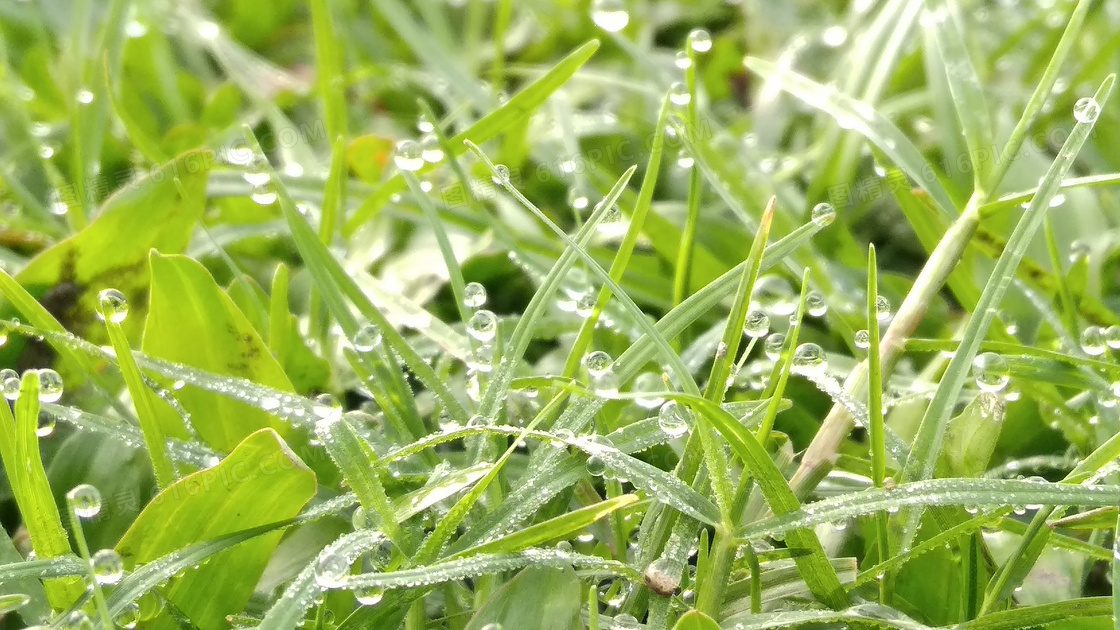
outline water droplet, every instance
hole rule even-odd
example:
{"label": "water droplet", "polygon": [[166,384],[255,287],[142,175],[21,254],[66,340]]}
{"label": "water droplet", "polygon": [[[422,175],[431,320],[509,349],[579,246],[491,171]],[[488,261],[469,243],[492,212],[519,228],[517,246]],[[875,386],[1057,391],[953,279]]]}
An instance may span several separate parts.
{"label": "water droplet", "polygon": [[487,343],[493,340],[497,334],[498,326],[498,321],[496,316],[493,312],[483,309],[476,312],[467,323],[467,331],[469,335],[478,341],[483,343]]}
{"label": "water droplet", "polygon": [[827,313],[828,305],[823,294],[817,291],[810,291],[806,296],[806,308],[809,315],[815,317],[820,317]]}
{"label": "water droplet", "polygon": [[1010,368],[1008,362],[1002,356],[995,353],[986,352],[975,356],[972,365],[972,371],[977,387],[983,391],[992,392],[1000,392],[1006,387],[1010,379]]}
{"label": "water droplet", "polygon": [[4,398],[10,401],[18,400],[20,388],[20,378],[18,373],[14,369],[6,368],[0,371],[0,390],[2,390]]}
{"label": "water droplet", "polygon": [[876,317],[880,322],[884,322],[888,320],[892,317],[891,306],[890,302],[886,297],[879,295],[876,301]]}
{"label": "water droplet", "polygon": [[712,48],[712,35],[705,29],[698,28],[691,31],[688,36],[688,44],[692,50],[698,53],[706,53]]}
{"label": "water droplet", "polygon": [[687,411],[681,408],[676,401],[670,400],[662,405],[658,415],[658,423],[661,430],[668,436],[672,438],[677,438],[682,436],[689,431],[689,425],[685,416]]}
{"label": "water droplet", "polygon": [[838,47],[844,44],[848,37],[847,30],[842,26],[836,24],[825,29],[821,36],[821,40],[824,45],[830,47]]}
{"label": "water droplet", "polygon": [[749,337],[754,338],[764,337],[770,331],[770,320],[766,313],[760,310],[752,310],[747,313],[744,325],[744,334]]}
{"label": "water droplet", "polygon": [[833,205],[829,203],[818,203],[812,210],[811,215],[811,219],[814,224],[820,227],[826,227],[832,224],[836,217],[836,211]]}
{"label": "water droplet", "polygon": [[129,602],[114,619],[115,624],[127,630],[130,630],[136,627],[140,618],[140,605],[134,602]]}
{"label": "water droplet", "polygon": [[1083,97],[1076,102],[1074,108],[1074,117],[1078,122],[1087,124],[1096,122],[1101,110],[1101,107],[1094,97]]}
{"label": "water droplet", "polygon": [[379,604],[384,595],[384,589],[373,587],[363,587],[353,590],[355,598],[360,605],[367,606],[373,606]]}
{"label": "water droplet", "polygon": [[53,369],[46,368],[38,370],[38,374],[40,382],[40,388],[39,397],[41,402],[50,403],[54,403],[60,400],[64,391],[64,385],[61,376]]}
{"label": "water droplet", "polygon": [[42,410],[39,414],[37,426],[35,432],[38,437],[46,437],[51,435],[55,429],[56,423],[55,416]]}
{"label": "water droplet", "polygon": [[494,168],[494,173],[491,178],[495,185],[506,186],[510,183],[511,174],[509,168],[503,164],[497,164]]}
{"label": "water droplet", "polygon": [[1104,335],[1105,341],[1109,348],[1116,349],[1120,349],[1120,325],[1113,325],[1104,330]]}
{"label": "water droplet", "polygon": [[102,503],[101,494],[94,486],[87,484],[81,484],[70,490],[66,495],[68,504],[74,512],[79,518],[86,519],[94,518],[100,511]]}
{"label": "water droplet", "polygon": [[62,622],[61,626],[62,630],[93,630],[94,624],[86,612],[82,610],[76,610],[66,615]]}
{"label": "water droplet", "polygon": [[585,358],[585,364],[589,374],[593,377],[597,377],[607,373],[612,368],[613,360],[611,356],[605,352],[601,351],[595,351],[588,354]]}
{"label": "water droplet", "polygon": [[426,114],[421,113],[417,120],[417,129],[422,133],[427,134],[434,131],[435,127],[432,121],[428,118]]}
{"label": "water droplet", "polygon": [[333,553],[328,553],[319,557],[315,566],[315,581],[321,588],[338,588],[344,584],[350,573],[350,563],[347,558],[342,555]]}
{"label": "water droplet", "polygon": [[423,150],[420,144],[413,140],[402,140],[396,146],[394,154],[394,164],[399,170],[413,172],[420,170],[424,166]]}
{"label": "water droplet", "polygon": [[862,329],[855,333],[854,338],[854,346],[860,349],[867,349],[870,344],[870,335],[868,330]]}
{"label": "water droplet", "polygon": [[91,558],[91,564],[93,573],[98,584],[103,585],[113,585],[118,583],[123,576],[124,567],[121,556],[114,549],[102,549],[93,554]]}
{"label": "water droplet", "polygon": [[669,99],[674,105],[681,106],[687,106],[691,100],[691,95],[686,84],[682,82],[675,82],[670,86]]}
{"label": "water droplet", "polygon": [[98,315],[101,320],[119,324],[127,318],[128,312],[128,301],[120,291],[110,288],[99,291],[98,298]]}
{"label": "water droplet", "polygon": [[503,630],[503,625],[498,622],[492,622],[486,624],[479,629],[481,630]]}
{"label": "water droplet", "polygon": [[1090,356],[1099,356],[1105,353],[1107,344],[1104,331],[1100,327],[1094,326],[1089,326],[1084,329],[1080,336],[1080,344],[1083,351]]}
{"label": "water droplet", "polygon": [[367,324],[357,331],[354,335],[352,342],[354,349],[359,352],[370,352],[380,344],[382,340],[382,334],[380,328],[374,324]]}
{"label": "water droplet", "polygon": [[90,90],[86,89],[82,89],[77,92],[76,99],[78,103],[83,104],[89,104],[93,102],[94,98],[94,94]]}
{"label": "water droplet", "polygon": [[487,292],[484,286],[477,282],[470,282],[464,287],[463,300],[465,306],[469,308],[476,309],[481,307],[487,302]]}
{"label": "water droplet", "polygon": [[786,335],[781,333],[775,333],[768,336],[764,346],[765,353],[770,360],[777,361],[781,356],[782,350],[786,339]]}
{"label": "water droplet", "polygon": [[793,371],[803,374],[819,374],[825,371],[827,366],[823,349],[818,345],[814,343],[805,343],[799,345],[796,349],[792,361],[792,367]]}
{"label": "water droplet", "polygon": [[692,66],[692,60],[686,51],[677,51],[674,62],[676,67],[681,70],[686,70]]}
{"label": "water droplet", "polygon": [[593,0],[591,5],[592,19],[594,24],[605,31],[613,33],[620,31],[628,24],[630,16],[626,8],[626,0]]}
{"label": "water droplet", "polygon": [[691,154],[685,149],[681,149],[678,153],[676,162],[678,167],[684,169],[688,169],[694,166],[695,161]]}
{"label": "water droplet", "polygon": [[577,315],[586,319],[592,315],[597,298],[597,292],[590,291],[581,295],[577,300],[575,306],[575,311]]}
{"label": "water droplet", "polygon": [[444,157],[444,153],[438,138],[434,135],[428,135],[423,138],[421,142],[421,157],[425,162],[434,163],[440,162]]}
{"label": "water droplet", "polygon": [[568,191],[567,202],[571,208],[577,211],[582,211],[588,208],[590,202],[588,197],[577,187],[573,187]]}
{"label": "water droplet", "polygon": [[266,159],[262,156],[249,156],[246,170],[242,173],[242,177],[247,183],[256,188],[269,184],[271,179],[270,173],[268,172]]}
{"label": "water droplet", "polygon": [[200,37],[207,40],[212,40],[217,39],[220,33],[220,26],[216,23],[212,21],[202,21],[198,23],[197,32]]}
{"label": "water droplet", "polygon": [[278,195],[269,183],[265,183],[254,187],[250,196],[252,200],[259,205],[266,206],[273,204],[278,199]]}
{"label": "water droplet", "polygon": [[592,455],[594,456],[589,457],[586,463],[586,467],[589,474],[596,477],[601,476],[606,472],[606,465],[600,457]]}

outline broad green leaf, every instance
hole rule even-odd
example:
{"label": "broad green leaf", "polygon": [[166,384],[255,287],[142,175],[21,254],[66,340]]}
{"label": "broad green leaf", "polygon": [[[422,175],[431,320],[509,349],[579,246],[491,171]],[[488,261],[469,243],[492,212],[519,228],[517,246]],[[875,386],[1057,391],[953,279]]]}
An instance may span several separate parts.
{"label": "broad green leaf", "polygon": [[488,624],[498,624],[503,628],[533,628],[543,630],[582,630],[583,626],[579,618],[581,605],[580,581],[570,566],[557,569],[528,567],[507,582],[479,607],[467,625],[465,630],[481,630],[493,627]]}
{"label": "broad green leaf", "polygon": [[[513,96],[499,107],[473,124],[470,128],[452,138],[450,143],[456,156],[463,154],[467,150],[464,141],[469,140],[479,145],[495,137],[532,113],[554,92],[565,84],[599,48],[599,40],[592,40],[574,51],[545,74]],[[399,173],[385,183],[354,212],[344,226],[344,235],[349,236],[385,206],[391,196],[402,191],[405,187],[404,178]],[[418,171],[421,177],[430,167]]]}
{"label": "broad green leaf", "polygon": [[[144,331],[143,350],[147,354],[198,368],[216,374],[242,378],[283,391],[291,391],[292,387],[283,370],[245,316],[202,265],[186,257],[152,254],[150,258],[152,285],[148,316]],[[255,407],[188,385],[176,392],[176,396],[190,413],[192,423],[204,441],[220,452],[229,452],[248,435],[268,426],[286,437],[292,435],[292,428],[259,407]],[[183,426],[174,426],[178,419],[165,410],[160,423],[169,434],[182,438],[188,437]]]}
{"label": "broad green leaf", "polygon": [[[129,568],[148,563],[193,544],[255,527],[278,523],[295,517],[317,491],[315,476],[288,448],[277,433],[268,428],[249,435],[218,466],[186,476],[159,494],[140,515],[116,547]],[[165,592],[168,599],[203,629],[224,627],[225,615],[242,611],[281,535],[277,532],[263,536],[216,555],[207,563],[176,578]],[[174,628],[174,624],[167,615],[162,615],[151,627]]]}
{"label": "broad green leaf", "polygon": [[696,610],[692,610],[682,616],[674,626],[672,630],[720,630],[720,625],[708,616]]}
{"label": "broad green leaf", "polygon": [[[133,306],[124,326],[131,336],[137,335],[142,324],[149,278],[148,253],[153,248],[169,254],[183,251],[205,206],[205,186],[213,154],[201,151],[189,152],[127,184],[104,202],[99,213],[87,228],[39,254],[16,275],[16,279],[34,296],[52,307],[62,324],[73,332],[85,336],[90,326],[99,324],[95,315],[98,291],[113,287],[122,292]],[[23,348],[21,344],[9,343],[7,348],[0,349],[0,363],[15,364],[14,353]],[[180,179],[187,198],[180,196],[174,178]],[[99,334],[92,338],[105,338]]]}

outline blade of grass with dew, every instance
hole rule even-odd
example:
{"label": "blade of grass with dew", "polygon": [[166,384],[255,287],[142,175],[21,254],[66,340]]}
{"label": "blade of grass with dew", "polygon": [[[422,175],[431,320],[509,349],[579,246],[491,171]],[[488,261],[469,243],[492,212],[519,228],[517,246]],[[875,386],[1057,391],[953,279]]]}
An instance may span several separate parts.
{"label": "blade of grass with dew", "polygon": [[346,172],[346,143],[344,138],[340,136],[332,144],[331,161],[323,197],[319,236],[324,245],[329,247],[338,231],[343,214],[342,210],[346,200],[346,185],[347,181]]}
{"label": "blade of grass with dew", "polygon": [[88,569],[87,564],[82,559],[71,553],[49,559],[35,560],[23,560],[8,564],[0,565],[0,580],[9,585],[12,581],[24,579],[48,579],[85,576]]}
{"label": "blade of grass with dew", "polygon": [[167,489],[177,478],[176,469],[170,457],[155,402],[132,355],[132,349],[119,322],[114,319],[112,313],[105,312],[104,322],[117,359],[117,363],[135,407],[141,431],[159,490]]}
{"label": "blade of grass with dew", "polygon": [[[61,556],[71,556],[71,548],[43,466],[36,432],[38,428],[40,385],[39,373],[30,369],[23,374],[18,398],[15,403],[15,416],[7,401],[0,403],[0,454],[10,489],[16,501],[37,558],[48,560]],[[65,609],[80,598],[84,589],[83,581],[76,579],[51,579],[44,583],[48,600],[54,609]]]}
{"label": "blade of grass with dew", "polygon": [[[599,40],[593,40],[576,49],[541,77],[514,95],[502,105],[476,122],[469,128],[451,139],[452,156],[460,156],[467,150],[463,142],[468,140],[480,144],[492,139],[533,112],[554,92],[566,83],[599,48]],[[349,237],[383,207],[392,195],[400,192],[406,187],[402,176],[398,174],[381,185],[375,193],[365,200],[351,216],[344,226],[343,235]],[[419,173],[424,173],[428,169],[422,169]]]}
{"label": "blade of grass with dew", "polygon": [[[129,567],[151,563],[168,554],[194,544],[250,528],[295,518],[316,492],[315,475],[287,446],[275,431],[263,429],[245,438],[219,465],[183,478],[164,491],[146,507],[117,544],[116,549]],[[176,581],[167,591],[167,598],[196,622],[204,625],[221,623],[230,610],[242,610],[281,537],[279,531],[229,550]],[[175,527],[166,527],[168,522],[176,523]]]}
{"label": "blade of grass with dew", "polygon": [[933,32],[943,62],[948,85],[968,150],[974,176],[974,189],[982,191],[982,187],[992,167],[990,153],[995,147],[989,112],[981,82],[971,60],[960,22],[961,18],[959,6],[952,0],[935,0],[926,3],[926,18],[923,22],[923,28]]}
{"label": "blade of grass with dew", "polygon": [[[1027,247],[1042,221],[1059,184],[1071,167],[1081,147],[1087,139],[1095,121],[1085,122],[1079,121],[1043,180],[1038,194],[1017,224],[1005,250],[996,263],[978,301],[976,310],[969,321],[957,350],[940,382],[915,436],[912,449],[900,478],[906,481],[929,479],[932,475],[945,429],[955,401],[968,376],[974,358]],[[919,524],[920,510],[915,510],[907,513],[901,540],[903,548],[910,546]],[[1096,103],[1103,105],[1107,100],[1115,81],[1115,75],[1111,75],[1102,84],[1095,95]]]}
{"label": "blade of grass with dew", "polygon": [[[701,195],[701,175],[698,169],[694,167],[689,170],[688,192],[686,203],[686,214],[674,270],[672,306],[676,306],[691,294],[692,254],[699,218]],[[697,53],[692,45],[688,44],[685,49],[690,62],[685,70],[685,80],[687,92],[689,97],[685,112],[687,128],[686,132],[698,127],[697,86],[696,68],[698,64]]]}
{"label": "blade of grass with dew", "polygon": [[[634,204],[628,229],[611,264],[610,276],[617,283],[621,281],[642,232],[650,215],[650,209],[658,179],[665,142],[665,127],[671,101],[666,97],[662,102],[658,116],[645,174]],[[598,297],[590,315],[582,324],[568,357],[563,374],[567,376],[574,376],[583,357],[592,340],[595,327],[612,294],[609,287],[605,286],[600,289]]]}
{"label": "blade of grass with dew", "polygon": [[[303,216],[295,209],[293,201],[271,165],[266,166],[274,184],[294,240],[308,269],[316,279],[316,285],[326,301],[331,312],[349,339],[353,340],[360,328],[346,300],[380,330],[385,340],[401,358],[412,373],[439,398],[453,418],[465,425],[469,415],[446,385],[395,328],[391,325],[334,258],[313,232]],[[416,437],[423,434],[411,389],[398,387],[399,404],[408,404],[408,416],[413,419],[412,431]],[[260,147],[250,129],[244,128],[246,140],[257,155],[261,155]]]}
{"label": "blade of grass with dew", "polygon": [[[746,428],[717,404],[702,398],[676,394],[672,398],[693,408],[723,436],[737,456],[741,459],[763,493],[772,511],[777,515],[798,514],[803,510],[784,477],[762,445]],[[802,576],[812,592],[820,601],[834,608],[841,608],[847,605],[847,596],[819,541],[810,529],[786,529],[786,545],[796,552],[795,559],[801,570]]]}
{"label": "blade of grass with dew", "polygon": [[416,202],[420,206],[436,239],[441,254],[448,273],[449,281],[454,299],[461,321],[465,324],[471,319],[472,313],[465,301],[465,284],[460,264],[436,209],[428,195],[424,192],[418,179],[413,172],[401,172]]}
{"label": "blade of grass with dew", "polygon": [[817,108],[834,117],[841,126],[855,130],[862,134],[909,176],[930,194],[940,210],[946,217],[955,218],[958,214],[953,201],[912,142],[894,125],[872,107],[792,71],[779,71],[769,62],[748,56],[744,61],[746,67],[766,79],[777,81],[782,88],[809,105]]}
{"label": "blade of grass with dew", "polygon": [[400,549],[405,550],[410,548],[404,531],[400,527],[386,491],[379,477],[382,468],[378,463],[378,456],[366,440],[359,435],[350,418],[339,410],[333,410],[332,415],[319,421],[316,432],[331,458],[343,473],[343,477],[358,497],[364,509],[381,517],[381,526],[390,540]]}
{"label": "blade of grass with dew", "polygon": [[501,553],[518,551],[568,537],[619,510],[625,509],[639,502],[637,495],[626,494],[569,512],[490,542],[468,548],[450,557],[465,557],[488,553]]}
{"label": "blade of grass with dew", "polygon": [[900,484],[892,489],[870,488],[862,491],[821,500],[806,508],[746,525],[739,533],[743,538],[753,539],[794,528],[802,528],[873,513],[877,511],[917,506],[1033,505],[1052,506],[1076,504],[1091,507],[1111,505],[1120,497],[1120,486],[1092,486],[1040,483],[1032,481],[1004,479],[932,479],[912,483]]}
{"label": "blade of grass with dew", "polygon": [[[868,253],[868,274],[866,315],[868,327],[868,422],[870,455],[873,487],[883,488],[886,471],[885,425],[882,396],[883,378],[880,357],[880,338],[878,314],[878,266],[875,246],[871,244]],[[891,558],[888,531],[888,514],[880,511],[875,517],[876,542],[880,561]],[[891,576],[884,572],[879,574],[879,602],[888,606],[891,601]]]}

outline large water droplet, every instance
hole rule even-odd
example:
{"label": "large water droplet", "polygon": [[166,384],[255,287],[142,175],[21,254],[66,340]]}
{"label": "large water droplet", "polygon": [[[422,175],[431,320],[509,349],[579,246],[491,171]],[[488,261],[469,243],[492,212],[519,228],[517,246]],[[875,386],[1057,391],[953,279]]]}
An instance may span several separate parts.
{"label": "large water droplet", "polygon": [[978,355],[973,359],[972,371],[977,387],[983,391],[996,393],[1003,390],[1010,381],[1010,367],[1005,358],[995,353],[986,352]]}
{"label": "large water droplet", "polygon": [[868,330],[862,329],[854,333],[854,346],[860,349],[867,349],[870,345],[870,335]]}
{"label": "large water droplet", "polygon": [[350,573],[350,563],[344,555],[329,553],[319,557],[315,566],[315,581],[321,588],[338,588],[344,584]]}
{"label": "large water droplet", "polygon": [[438,138],[434,135],[428,135],[423,138],[421,142],[421,156],[424,161],[431,163],[439,163],[444,157],[444,153]]}
{"label": "large water droplet", "polygon": [[39,397],[41,402],[50,403],[54,403],[61,399],[64,389],[64,384],[61,376],[54,369],[45,368],[39,370],[38,374],[40,382],[40,390]]}
{"label": "large water droplet", "polygon": [[661,430],[668,436],[672,438],[677,438],[682,436],[689,431],[689,426],[685,415],[687,411],[681,408],[676,401],[671,400],[663,404],[659,412],[658,419],[658,423]]}
{"label": "large water droplet", "polygon": [[705,29],[698,28],[691,31],[688,36],[688,44],[692,50],[698,53],[706,53],[712,48],[712,35]]}
{"label": "large water droplet", "polygon": [[37,426],[35,432],[38,437],[46,437],[52,434],[56,425],[56,420],[54,415],[40,410]]}
{"label": "large water droplet", "polygon": [[20,388],[20,378],[18,373],[14,369],[6,368],[0,371],[0,390],[2,390],[4,398],[10,401],[18,400]]}
{"label": "large water droplet", "polygon": [[592,21],[600,28],[608,32],[619,32],[629,23],[629,14],[627,10],[625,0],[593,0],[591,7],[591,12]]}
{"label": "large water droplet", "polygon": [[359,352],[370,352],[382,342],[382,334],[380,328],[374,324],[367,324],[357,331],[354,335],[352,342],[354,349]]}
{"label": "large water droplet", "polygon": [[753,292],[753,299],[761,309],[778,316],[788,316],[796,310],[797,300],[789,283],[780,276],[772,275],[766,275],[758,278],[755,284]]}
{"label": "large water droplet", "polygon": [[567,199],[569,206],[576,211],[582,211],[588,208],[590,201],[588,197],[579,187],[574,186],[568,190]]}
{"label": "large water droplet", "polygon": [[611,356],[605,352],[601,351],[595,351],[588,354],[585,358],[585,364],[589,374],[593,377],[599,377],[611,370],[613,364],[613,360]]}
{"label": "large water droplet", "polygon": [[1074,108],[1074,117],[1078,122],[1087,124],[1096,122],[1101,110],[1101,107],[1094,97],[1083,97],[1076,102]]}
{"label": "large water droplet", "polygon": [[674,105],[681,106],[688,105],[691,99],[690,93],[686,84],[682,82],[675,82],[670,86],[669,99]]}
{"label": "large water droplet", "polygon": [[136,627],[140,618],[140,608],[138,603],[130,602],[124,606],[120,613],[118,613],[114,619],[115,624],[127,630],[130,630]]}
{"label": "large water droplet", "polygon": [[99,291],[98,298],[98,316],[103,321],[108,321],[114,323],[121,323],[127,318],[129,306],[126,298],[121,292],[115,289],[110,288]]}
{"label": "large water droplet", "polygon": [[68,504],[78,517],[84,519],[90,519],[96,517],[100,511],[102,503],[101,495],[97,488],[88,484],[80,484],[69,491],[66,496]]}
{"label": "large water droplet", "polygon": [[373,587],[364,587],[353,590],[353,593],[358,603],[364,606],[373,606],[378,604],[383,599],[384,593],[384,589]]}
{"label": "large water droplet", "polygon": [[687,51],[677,51],[674,62],[677,68],[681,70],[687,70],[692,64],[692,60]]}
{"label": "large water droplet", "polygon": [[1099,356],[1105,353],[1107,344],[1104,331],[1099,326],[1089,326],[1084,329],[1080,336],[1080,344],[1083,351],[1090,356]]}
{"label": "large water droplet", "polygon": [[823,294],[817,291],[810,291],[806,296],[806,310],[809,315],[815,317],[820,317],[827,313],[828,305]]}
{"label": "large water droplet", "polygon": [[477,282],[470,282],[464,287],[463,300],[465,306],[469,308],[479,308],[486,304],[487,298],[487,292],[484,286]]}
{"label": "large water droplet", "polygon": [[825,227],[832,224],[836,217],[836,211],[833,205],[829,203],[819,203],[812,209],[811,216],[812,222],[818,226]]}
{"label": "large water droplet", "polygon": [[396,146],[394,154],[394,164],[399,170],[413,172],[420,170],[424,166],[423,150],[420,144],[413,140],[407,139],[399,142]]}
{"label": "large water droplet", "polygon": [[637,377],[632,386],[632,392],[638,395],[635,399],[635,404],[644,409],[652,409],[658,407],[664,402],[664,398],[657,396],[639,395],[644,393],[663,391],[664,387],[659,376],[655,373],[651,372],[644,372]]}
{"label": "large water droplet", "polygon": [[1120,349],[1120,325],[1113,325],[1104,330],[1105,341],[1109,348],[1116,349]]}
{"label": "large water droplet", "polygon": [[885,297],[879,294],[876,301],[876,317],[880,322],[884,322],[888,320],[892,317],[891,306],[890,301]]}
{"label": "large water droplet", "polygon": [[781,356],[782,350],[786,339],[786,335],[781,333],[773,333],[767,337],[764,347],[765,354],[773,361],[777,361]]}
{"label": "large water droplet", "polygon": [[498,322],[496,315],[491,311],[483,309],[476,312],[467,323],[467,332],[475,339],[483,343],[487,343],[493,340],[497,334]]}
{"label": "large water droplet", "polygon": [[760,310],[750,310],[746,317],[744,327],[744,334],[749,337],[754,338],[764,337],[770,331],[770,320],[766,313]]}
{"label": "large water droplet", "polygon": [[273,204],[278,199],[278,195],[269,183],[265,183],[254,187],[250,196],[252,200],[259,205],[266,206]]}
{"label": "large water droplet", "polygon": [[602,476],[606,470],[606,465],[600,457],[592,455],[594,456],[589,457],[586,463],[586,466],[588,473],[594,476]]}
{"label": "large water droplet", "polygon": [[111,585],[116,584],[122,579],[124,568],[121,556],[114,549],[102,549],[93,554],[91,558],[92,571],[98,584],[103,585]]}
{"label": "large water droplet", "polygon": [[824,372],[827,366],[823,349],[818,345],[814,343],[805,343],[799,345],[795,350],[792,362],[792,368],[795,372],[803,374],[819,374]]}

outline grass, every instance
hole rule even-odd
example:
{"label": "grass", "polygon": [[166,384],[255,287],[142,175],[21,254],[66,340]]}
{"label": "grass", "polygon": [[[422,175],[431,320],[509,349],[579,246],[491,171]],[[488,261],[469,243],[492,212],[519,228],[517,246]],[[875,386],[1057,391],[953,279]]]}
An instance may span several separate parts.
{"label": "grass", "polygon": [[1015,5],[957,0],[817,3],[796,9],[782,2],[701,0],[675,12],[669,3],[548,0],[535,6],[503,0],[157,4],[37,1],[0,4],[0,460],[0,627],[495,630],[500,628],[702,630],[812,627],[1020,629],[1115,628],[1120,452],[1120,216],[1113,186],[1120,181],[1120,113],[1111,97],[1119,37],[1107,3],[1077,0]]}

